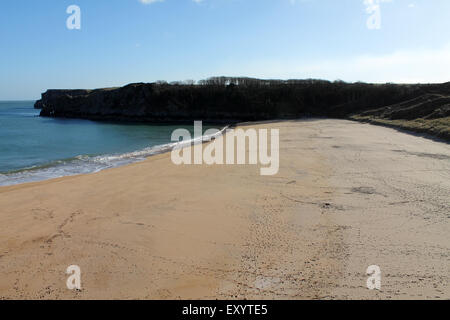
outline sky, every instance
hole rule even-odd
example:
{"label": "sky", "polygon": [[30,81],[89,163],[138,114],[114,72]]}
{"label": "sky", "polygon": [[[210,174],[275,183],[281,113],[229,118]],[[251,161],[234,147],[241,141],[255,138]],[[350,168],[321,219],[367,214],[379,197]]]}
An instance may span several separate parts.
{"label": "sky", "polygon": [[[191,79],[198,80],[214,76],[245,76],[274,79],[311,78],[347,81],[421,83],[450,81],[450,0],[69,0],[2,0],[0,7],[0,100],[15,100],[38,99],[47,89],[70,88],[95,88],[119,86],[136,82],[170,81]],[[66,13],[70,4],[80,7],[80,29],[69,29],[66,22],[74,12]]]}

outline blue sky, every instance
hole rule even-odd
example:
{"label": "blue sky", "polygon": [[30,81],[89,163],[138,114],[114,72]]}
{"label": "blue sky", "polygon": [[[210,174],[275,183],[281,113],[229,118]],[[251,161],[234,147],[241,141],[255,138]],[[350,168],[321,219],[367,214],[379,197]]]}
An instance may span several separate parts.
{"label": "blue sky", "polygon": [[[379,3],[381,22],[381,29],[369,29],[366,21],[372,14],[367,11],[367,0],[165,0],[161,1],[139,0],[3,0],[0,9],[0,100],[17,99],[37,99],[47,88],[92,88],[118,86],[133,82],[151,82],[157,80],[196,80],[218,75],[270,78],[319,78],[331,80],[378,82],[450,82],[450,0],[383,0]],[[66,28],[67,7],[74,4],[81,8],[81,30],[70,30]]]}

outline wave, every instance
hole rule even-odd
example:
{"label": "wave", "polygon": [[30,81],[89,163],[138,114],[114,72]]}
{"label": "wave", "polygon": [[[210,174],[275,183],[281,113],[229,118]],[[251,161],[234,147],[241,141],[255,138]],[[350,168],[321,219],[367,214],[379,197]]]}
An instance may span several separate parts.
{"label": "wave", "polygon": [[0,186],[9,186],[24,183],[41,181],[61,177],[98,172],[102,170],[142,161],[151,156],[171,151],[175,148],[182,148],[189,145],[197,144],[209,141],[223,134],[228,127],[226,127],[213,134],[203,136],[189,140],[153,146],[132,152],[121,154],[110,154],[97,156],[87,155],[81,155],[71,158],[59,160],[40,165],[4,173],[0,173]]}

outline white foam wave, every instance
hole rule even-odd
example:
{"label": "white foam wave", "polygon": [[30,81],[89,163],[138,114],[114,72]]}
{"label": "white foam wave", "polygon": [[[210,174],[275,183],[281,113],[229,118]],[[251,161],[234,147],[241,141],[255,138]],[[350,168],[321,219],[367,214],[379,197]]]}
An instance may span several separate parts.
{"label": "white foam wave", "polygon": [[187,141],[175,142],[150,147],[140,150],[128,153],[96,156],[81,155],[69,160],[60,160],[55,162],[50,165],[27,168],[21,171],[10,173],[0,174],[0,186],[16,185],[22,183],[33,182],[68,176],[98,172],[105,169],[112,168],[136,162],[142,161],[150,156],[170,151],[175,148],[181,148],[190,145],[206,142],[223,134],[228,127],[226,127],[216,133],[211,135],[198,137]]}

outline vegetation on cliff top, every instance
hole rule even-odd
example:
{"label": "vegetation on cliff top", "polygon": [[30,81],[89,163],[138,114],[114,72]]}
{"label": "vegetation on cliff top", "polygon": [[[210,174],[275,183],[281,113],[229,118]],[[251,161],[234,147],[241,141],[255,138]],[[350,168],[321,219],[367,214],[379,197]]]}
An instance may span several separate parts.
{"label": "vegetation on cliff top", "polygon": [[411,130],[428,133],[449,139],[450,95],[450,83],[438,84],[378,84],[334,82],[319,80],[265,80],[249,78],[223,77],[215,77],[197,82],[192,81],[168,83],[162,81],[148,84],[140,83],[132,84],[119,88],[88,90],[48,90],[36,104],[36,108],[42,108],[41,116],[64,117],[71,117],[106,120],[162,122],[160,121],[188,121],[197,120],[231,122],[276,119],[289,119],[310,116],[345,118],[381,124],[388,124]]}

